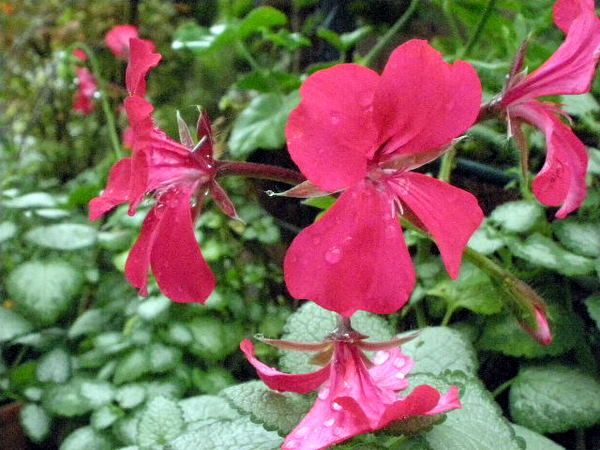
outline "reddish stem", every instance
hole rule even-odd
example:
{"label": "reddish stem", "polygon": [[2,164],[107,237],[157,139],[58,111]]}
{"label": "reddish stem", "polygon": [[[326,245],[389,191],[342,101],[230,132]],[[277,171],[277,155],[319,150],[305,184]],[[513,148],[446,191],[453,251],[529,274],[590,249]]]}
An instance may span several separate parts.
{"label": "reddish stem", "polygon": [[299,172],[293,170],[271,165],[247,162],[239,161],[225,161],[217,161],[217,177],[234,175],[275,181],[286,183],[291,185],[295,185],[305,181],[305,177]]}

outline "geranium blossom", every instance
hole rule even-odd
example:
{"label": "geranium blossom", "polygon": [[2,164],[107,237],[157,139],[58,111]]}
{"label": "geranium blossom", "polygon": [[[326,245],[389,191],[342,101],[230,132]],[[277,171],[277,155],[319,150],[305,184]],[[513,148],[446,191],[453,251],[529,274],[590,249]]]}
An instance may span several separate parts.
{"label": "geranium blossom", "polygon": [[436,241],[447,270],[452,277],[458,277],[464,247],[484,217],[474,196],[462,190],[412,170],[436,158],[474,123],[480,109],[481,84],[473,67],[463,61],[449,64],[426,41],[412,40],[397,48],[391,56],[381,76],[369,69],[355,64],[343,64],[312,74],[301,88],[302,103],[290,114],[286,134],[290,155],[311,183],[324,192],[343,191],[336,203],[321,219],[301,232],[292,243],[284,262],[285,279],[292,297],[312,300],[327,309],[349,316],[359,309],[381,314],[393,313],[405,304],[414,286],[415,274],[397,216],[398,212],[428,231]]}
{"label": "geranium blossom", "polygon": [[395,422],[406,420],[414,416],[433,416],[461,407],[458,390],[453,386],[444,396],[431,386],[423,385],[417,386],[406,397],[400,394],[409,387],[408,374],[414,365],[412,359],[401,352],[397,346],[378,351],[372,360],[368,359],[363,350],[372,350],[369,343],[363,341],[364,336],[350,337],[340,340],[335,339],[321,344],[295,344],[302,350],[320,351],[331,356],[330,362],[318,371],[306,374],[286,374],[268,366],[256,359],[253,344],[247,340],[241,342],[241,348],[249,361],[256,369],[259,376],[268,387],[275,390],[304,394],[318,389],[318,395],[312,408],[285,440],[282,449],[313,450],[324,449],[358,435],[382,429]]}
{"label": "geranium blossom", "polygon": [[524,121],[545,133],[547,152],[545,164],[534,180],[532,188],[535,195],[540,202],[549,206],[560,206],[555,216],[562,219],[581,206],[586,196],[586,186],[585,179],[588,160],[588,156],[584,145],[561,119],[564,114],[556,104],[539,101],[539,97],[555,95],[580,94],[590,91],[600,52],[600,21],[596,16],[593,0],[559,0],[554,6],[554,20],[557,26],[566,33],[565,41],[545,63],[530,75],[525,76],[520,70],[522,59],[518,62],[499,102],[500,107],[506,111],[511,133],[517,137],[523,152],[525,144],[520,128]]}
{"label": "geranium blossom", "polygon": [[105,35],[105,44],[116,57],[126,60],[129,56],[130,40],[134,38],[138,38],[138,27],[131,25],[116,25]]}
{"label": "geranium blossom", "polygon": [[97,82],[93,74],[86,68],[80,67],[76,69],[77,90],[74,95],[73,104],[73,109],[78,112],[84,115],[89,115],[93,113],[95,106],[93,100],[98,88]]}
{"label": "geranium blossom", "polygon": [[154,52],[154,45],[149,41],[132,38],[130,58],[126,74],[126,83],[129,94],[125,101],[125,107],[130,125],[130,138],[133,155],[117,162],[111,171],[106,189],[101,195],[90,202],[90,218],[95,221],[118,204],[129,203],[129,213],[134,214],[137,207],[147,194],[153,193],[157,201],[146,217],[139,237],[129,255],[125,270],[127,280],[140,290],[141,295],[147,295],[147,279],[150,266],[162,292],[174,301],[183,302],[204,302],[215,288],[215,277],[201,254],[194,235],[194,220],[200,209],[207,193],[211,192],[216,203],[228,214],[236,216],[233,205],[215,179],[211,129],[207,118],[202,115],[198,128],[201,139],[196,145],[185,126],[182,130],[182,143],[175,142],[154,124],[152,117],[153,107],[144,97],[146,90],[146,77],[148,72],[159,63],[161,56]]}

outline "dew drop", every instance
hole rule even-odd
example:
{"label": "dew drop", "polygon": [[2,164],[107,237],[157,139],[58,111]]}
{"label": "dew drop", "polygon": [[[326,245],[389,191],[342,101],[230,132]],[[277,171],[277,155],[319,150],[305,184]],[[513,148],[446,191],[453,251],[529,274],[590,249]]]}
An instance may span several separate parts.
{"label": "dew drop", "polygon": [[335,419],[333,418],[332,418],[328,419],[328,420],[324,422],[324,425],[327,427],[332,427],[335,422]]}
{"label": "dew drop", "polygon": [[405,364],[405,363],[404,359],[400,358],[399,358],[395,360],[393,364],[395,368],[399,368],[398,369],[402,368]]}
{"label": "dew drop", "polygon": [[385,363],[389,358],[390,354],[387,352],[382,351],[377,353],[372,362],[376,365],[381,365]]}
{"label": "dew drop", "polygon": [[290,441],[284,444],[283,448],[287,449],[291,449],[296,448],[297,444],[297,441],[291,440]]}
{"label": "dew drop", "polygon": [[368,94],[361,94],[363,95],[359,96],[358,102],[360,106],[364,108],[369,108],[367,107],[371,106],[373,100],[373,96]]}
{"label": "dew drop", "polygon": [[398,380],[403,380],[405,378],[405,374],[401,372],[397,372],[399,373],[396,373],[395,378],[400,379]]}
{"label": "dew drop", "polygon": [[275,192],[271,190],[266,190],[265,193],[267,196],[271,197],[275,196]]}
{"label": "dew drop", "polygon": [[324,388],[319,391],[318,396],[319,399],[324,400],[328,398],[330,390],[328,389],[330,388]]}
{"label": "dew drop", "polygon": [[332,405],[333,410],[337,411],[341,411],[342,410],[342,406],[338,403],[337,402],[333,402]]}
{"label": "dew drop", "polygon": [[332,125],[338,125],[341,121],[341,117],[340,113],[336,112],[332,112],[330,116],[330,120]]}
{"label": "dew drop", "polygon": [[342,253],[339,247],[331,247],[325,254],[325,260],[330,264],[334,264],[338,263],[341,259],[342,255]]}
{"label": "dew drop", "polygon": [[308,433],[309,429],[307,426],[305,426],[301,428],[295,433],[298,437],[302,437],[304,436]]}

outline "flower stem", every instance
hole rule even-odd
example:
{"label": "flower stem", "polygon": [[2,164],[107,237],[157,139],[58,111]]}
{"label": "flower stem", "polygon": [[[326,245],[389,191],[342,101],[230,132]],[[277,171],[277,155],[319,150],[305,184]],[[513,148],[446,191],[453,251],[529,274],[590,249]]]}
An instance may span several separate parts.
{"label": "flower stem", "polygon": [[391,40],[395,34],[401,30],[415,12],[419,3],[419,0],[412,0],[410,4],[404,13],[392,26],[385,34],[361,61],[358,61],[362,64],[369,67],[375,62],[385,47]]}
{"label": "flower stem", "polygon": [[492,393],[492,397],[495,398],[505,391],[507,389],[512,385],[516,378],[517,377],[514,377],[503,383],[495,389]]}
{"label": "flower stem", "polygon": [[449,182],[450,180],[452,170],[453,170],[456,157],[456,148],[452,148],[444,154],[441,160],[440,171],[439,169],[438,179],[445,182]]}
{"label": "flower stem", "polygon": [[222,176],[240,176],[280,182],[286,183],[292,185],[298,184],[305,181],[305,177],[299,172],[293,170],[271,165],[239,161],[231,161],[225,160],[217,162],[217,177]]}
{"label": "flower stem", "polygon": [[460,58],[463,58],[469,55],[478,41],[484,28],[488,21],[494,8],[495,8],[496,0],[489,0],[487,5],[479,21],[473,34],[467,43],[464,49],[460,54]]}
{"label": "flower stem", "polygon": [[120,141],[116,129],[116,124],[114,116],[109,104],[107,93],[106,84],[100,72],[98,62],[90,47],[82,43],[78,43],[74,46],[83,50],[89,58],[90,65],[92,72],[96,79],[98,81],[102,107],[108,127],[109,136],[113,150],[118,160],[122,157]]}
{"label": "flower stem", "polygon": [[441,323],[441,326],[447,326],[449,323],[452,316],[454,312],[454,308],[450,307],[449,306],[446,310],[445,314]]}

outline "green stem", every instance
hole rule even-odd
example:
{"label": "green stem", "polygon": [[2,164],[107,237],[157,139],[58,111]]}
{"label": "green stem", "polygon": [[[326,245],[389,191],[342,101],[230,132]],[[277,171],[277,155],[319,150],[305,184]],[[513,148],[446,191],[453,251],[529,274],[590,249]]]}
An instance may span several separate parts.
{"label": "green stem", "polygon": [[404,13],[392,26],[370,51],[360,62],[365,66],[370,67],[374,63],[386,46],[394,36],[397,33],[401,30],[415,12],[419,3],[419,0],[412,0],[409,6]]}
{"label": "green stem", "polygon": [[441,326],[447,326],[449,323],[452,316],[454,312],[454,308],[450,307],[447,307],[445,314],[441,323]]}
{"label": "green stem", "polygon": [[460,58],[463,58],[469,55],[472,50],[477,43],[485,26],[486,25],[493,10],[495,8],[496,0],[489,0],[487,5],[479,21],[473,34],[469,40],[463,52],[460,53]]}
{"label": "green stem", "polygon": [[425,313],[422,302],[420,300],[414,307],[417,323],[417,325],[419,329],[427,327],[427,321]]}
{"label": "green stem", "polygon": [[461,45],[465,43],[460,33],[454,16],[450,10],[449,1],[445,0],[443,3],[442,8],[447,21],[454,39],[457,42]]}
{"label": "green stem", "polygon": [[495,389],[492,393],[492,397],[495,398],[497,397],[512,385],[516,378],[517,377],[514,377],[503,383]]}
{"label": "green stem", "polygon": [[252,55],[242,40],[237,41],[239,51],[246,60],[253,70],[259,72],[264,72],[260,65]]}
{"label": "green stem", "polygon": [[78,43],[73,47],[82,49],[86,53],[89,58],[90,66],[93,74],[98,82],[102,107],[108,127],[109,136],[113,150],[118,160],[122,157],[120,140],[118,136],[114,115],[109,103],[105,81],[101,75],[98,62],[90,47],[82,43]]}
{"label": "green stem", "polygon": [[454,167],[456,156],[456,148],[452,148],[442,156],[440,168],[438,176],[438,179],[445,182],[450,182],[451,174]]}

